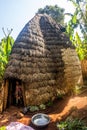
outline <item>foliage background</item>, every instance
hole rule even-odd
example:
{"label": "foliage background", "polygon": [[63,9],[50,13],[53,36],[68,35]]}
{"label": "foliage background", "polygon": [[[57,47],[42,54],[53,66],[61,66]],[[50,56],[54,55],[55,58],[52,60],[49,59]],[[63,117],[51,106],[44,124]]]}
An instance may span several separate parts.
{"label": "foliage background", "polygon": [[5,37],[1,40],[0,45],[0,80],[2,80],[5,68],[7,63],[8,63],[9,57],[10,54],[14,43],[14,39],[10,36],[11,31],[7,36],[5,33]]}

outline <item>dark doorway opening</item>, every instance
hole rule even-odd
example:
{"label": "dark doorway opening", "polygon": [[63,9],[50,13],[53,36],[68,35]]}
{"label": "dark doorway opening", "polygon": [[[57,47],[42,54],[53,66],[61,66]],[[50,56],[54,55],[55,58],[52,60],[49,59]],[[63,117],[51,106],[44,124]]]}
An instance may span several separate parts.
{"label": "dark doorway opening", "polygon": [[[8,107],[12,106],[16,106],[20,107],[24,106],[23,100],[23,96],[22,95],[21,102],[19,102],[17,103],[16,99],[17,101],[16,90],[17,92],[16,87],[16,83],[18,82],[22,88],[21,83],[21,81],[16,79],[12,79],[10,80],[9,80],[8,93],[7,106]],[[20,101],[20,100],[19,99],[19,101]]]}

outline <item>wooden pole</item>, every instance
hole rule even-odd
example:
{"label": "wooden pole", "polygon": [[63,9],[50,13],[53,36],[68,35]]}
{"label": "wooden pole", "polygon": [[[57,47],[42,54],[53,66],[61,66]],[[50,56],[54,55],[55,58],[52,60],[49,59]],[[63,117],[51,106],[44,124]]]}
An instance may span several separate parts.
{"label": "wooden pole", "polygon": [[4,111],[6,109],[8,96],[8,91],[9,81],[7,79],[4,87],[4,96],[3,107]]}
{"label": "wooden pole", "polygon": [[24,106],[26,106],[26,101],[25,92],[24,83],[22,83],[22,88],[23,98]]}

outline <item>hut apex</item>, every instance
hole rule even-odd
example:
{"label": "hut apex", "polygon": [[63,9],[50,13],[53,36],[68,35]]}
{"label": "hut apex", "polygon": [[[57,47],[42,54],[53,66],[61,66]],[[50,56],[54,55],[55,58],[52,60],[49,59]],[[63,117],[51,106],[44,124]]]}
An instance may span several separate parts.
{"label": "hut apex", "polygon": [[46,102],[52,101],[57,98],[58,94],[60,94],[67,93],[70,89],[74,88],[77,84],[82,84],[82,78],[81,65],[77,55],[73,46],[71,42],[64,32],[61,31],[61,25],[56,23],[51,17],[45,14],[36,14],[25,26],[19,34],[14,44],[4,75],[4,79],[3,92],[4,98],[3,96],[1,97],[2,107],[4,110],[7,106],[14,105],[15,105],[15,99],[16,81],[18,81],[22,88],[23,102],[22,102],[24,106],[35,105],[39,105],[43,103],[48,103]]}

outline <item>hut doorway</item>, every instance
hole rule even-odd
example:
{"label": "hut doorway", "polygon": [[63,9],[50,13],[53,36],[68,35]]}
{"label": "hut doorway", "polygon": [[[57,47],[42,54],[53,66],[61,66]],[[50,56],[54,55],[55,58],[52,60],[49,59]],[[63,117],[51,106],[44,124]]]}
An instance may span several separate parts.
{"label": "hut doorway", "polygon": [[[12,79],[10,81],[9,79],[8,92],[7,103],[7,107],[12,106],[10,105],[15,106],[21,107],[19,106],[24,106],[23,95],[23,91],[22,84],[20,80]],[[20,89],[19,87],[20,85]]]}

